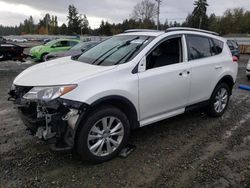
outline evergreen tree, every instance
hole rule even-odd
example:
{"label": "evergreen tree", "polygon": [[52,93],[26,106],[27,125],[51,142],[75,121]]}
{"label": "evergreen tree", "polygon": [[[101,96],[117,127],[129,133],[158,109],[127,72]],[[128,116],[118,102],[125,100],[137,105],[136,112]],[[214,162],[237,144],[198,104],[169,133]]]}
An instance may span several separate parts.
{"label": "evergreen tree", "polygon": [[194,2],[194,5],[195,7],[192,14],[193,16],[193,27],[200,28],[204,28],[204,30],[207,26],[207,16],[206,14],[208,5],[207,0],[198,0]]}
{"label": "evergreen tree", "polygon": [[81,24],[82,20],[75,6],[73,5],[69,5],[68,10],[68,17],[67,15],[68,23],[68,34],[80,34],[81,30]]}

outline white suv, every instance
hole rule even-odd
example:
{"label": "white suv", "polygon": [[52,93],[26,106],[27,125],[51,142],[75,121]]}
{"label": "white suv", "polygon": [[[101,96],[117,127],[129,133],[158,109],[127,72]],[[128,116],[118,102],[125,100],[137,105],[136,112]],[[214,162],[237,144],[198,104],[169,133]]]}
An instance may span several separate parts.
{"label": "white suv", "polygon": [[250,79],[250,59],[249,59],[246,69],[246,75],[249,81]]}
{"label": "white suv", "polygon": [[24,71],[15,79],[10,92],[10,100],[14,101],[26,126],[38,137],[47,141],[54,150],[76,149],[82,158],[96,162],[103,162],[116,156],[127,143],[131,130],[140,127],[180,114],[195,107],[206,106],[208,113],[212,116],[221,116],[226,109],[236,79],[238,65],[233,58],[225,40],[212,32],[187,28],[172,28],[165,31],[139,30],[129,30],[122,34],[116,35],[85,52],[79,57],[66,57],[33,66]]}

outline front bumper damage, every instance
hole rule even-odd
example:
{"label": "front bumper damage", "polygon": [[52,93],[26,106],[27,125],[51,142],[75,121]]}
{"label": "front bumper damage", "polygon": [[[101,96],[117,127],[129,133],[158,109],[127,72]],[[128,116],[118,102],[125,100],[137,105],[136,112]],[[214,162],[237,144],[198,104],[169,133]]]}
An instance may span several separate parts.
{"label": "front bumper damage", "polygon": [[13,101],[17,109],[19,115],[24,123],[32,134],[43,140],[47,142],[52,150],[56,151],[60,151],[71,150],[74,146],[74,142],[75,138],[76,130],[80,122],[82,116],[86,113],[88,109],[88,105],[80,102],[59,98],[53,100],[48,102],[40,101],[36,100],[36,101],[27,100],[23,98],[23,95],[29,91],[33,87],[21,87],[17,86],[15,89],[10,91],[9,94],[10,95],[9,100]]}

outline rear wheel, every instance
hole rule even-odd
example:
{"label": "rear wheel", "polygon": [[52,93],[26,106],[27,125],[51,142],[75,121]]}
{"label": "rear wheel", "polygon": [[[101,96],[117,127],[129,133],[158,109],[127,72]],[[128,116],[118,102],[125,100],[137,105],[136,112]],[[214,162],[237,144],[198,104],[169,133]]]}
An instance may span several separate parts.
{"label": "rear wheel", "polygon": [[4,54],[0,54],[0,61],[3,61],[5,58]]}
{"label": "rear wheel", "polygon": [[219,83],[214,90],[212,95],[210,99],[209,106],[209,115],[215,117],[219,117],[223,115],[228,105],[229,100],[230,96],[230,91],[229,86],[225,83]]}
{"label": "rear wheel", "polygon": [[118,154],[127,143],[129,136],[130,129],[129,122],[126,116],[122,111],[115,107],[111,106],[104,106],[97,109],[87,117],[86,121],[82,125],[77,141],[77,150],[83,159],[93,162],[97,163],[104,162],[113,158]]}

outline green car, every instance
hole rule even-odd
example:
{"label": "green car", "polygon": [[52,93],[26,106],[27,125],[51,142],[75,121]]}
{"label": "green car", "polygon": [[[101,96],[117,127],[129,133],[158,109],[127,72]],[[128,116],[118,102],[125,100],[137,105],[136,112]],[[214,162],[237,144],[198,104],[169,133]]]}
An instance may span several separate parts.
{"label": "green car", "polygon": [[30,53],[32,56],[33,57],[41,61],[44,61],[45,55],[52,52],[66,51],[68,50],[80,42],[80,40],[74,39],[58,39],[49,42],[43,45],[38,46],[31,48]]}

